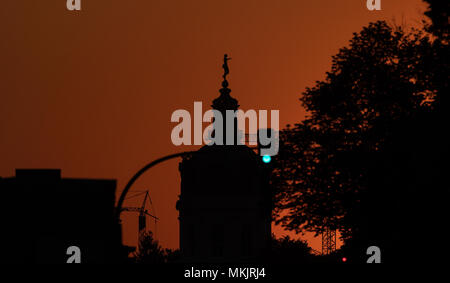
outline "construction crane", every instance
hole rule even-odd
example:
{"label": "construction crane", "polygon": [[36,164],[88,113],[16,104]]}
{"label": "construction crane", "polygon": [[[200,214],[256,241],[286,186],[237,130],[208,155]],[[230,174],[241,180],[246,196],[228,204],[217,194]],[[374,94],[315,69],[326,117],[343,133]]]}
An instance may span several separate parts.
{"label": "construction crane", "polygon": [[[155,221],[155,226],[159,218],[149,212],[146,208],[147,201],[147,199],[151,207],[152,205],[151,199],[150,197],[148,189],[145,193],[144,199],[141,206],[139,207],[122,207],[121,211],[133,212],[137,212],[139,213],[138,224],[138,234],[139,232],[138,239],[142,233],[145,232],[146,228],[146,216],[148,216],[154,219]],[[138,194],[131,197],[135,197],[143,194],[144,193],[140,193]]]}

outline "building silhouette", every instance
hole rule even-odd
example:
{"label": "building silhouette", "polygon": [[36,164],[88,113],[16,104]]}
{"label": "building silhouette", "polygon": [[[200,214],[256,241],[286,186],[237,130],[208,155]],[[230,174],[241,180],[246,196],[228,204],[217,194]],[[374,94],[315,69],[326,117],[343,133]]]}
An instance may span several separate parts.
{"label": "building silhouette", "polygon": [[2,228],[1,243],[2,261],[16,263],[66,263],[69,257],[66,250],[71,246],[79,247],[81,263],[100,263],[117,262],[122,260],[123,248],[121,242],[121,229],[114,217],[114,212],[116,180],[104,180],[61,178],[61,170],[36,169],[32,170],[16,169],[16,177],[0,178],[0,191],[3,201],[1,206]]}
{"label": "building silhouette", "polygon": [[[179,169],[181,176],[181,192],[177,205],[179,212],[180,238],[180,250],[183,261],[192,262],[250,262],[263,260],[269,250],[271,234],[271,203],[268,176],[269,165],[263,163],[261,157],[251,148],[245,145],[238,145],[206,145],[180,162]],[[219,98],[213,101],[212,108],[221,112],[224,118],[226,110],[237,110],[239,106],[237,100],[230,96],[230,90],[226,79],[227,71],[226,67]],[[233,141],[238,139],[237,121],[234,119],[235,126]],[[223,119],[224,139],[227,120]]]}

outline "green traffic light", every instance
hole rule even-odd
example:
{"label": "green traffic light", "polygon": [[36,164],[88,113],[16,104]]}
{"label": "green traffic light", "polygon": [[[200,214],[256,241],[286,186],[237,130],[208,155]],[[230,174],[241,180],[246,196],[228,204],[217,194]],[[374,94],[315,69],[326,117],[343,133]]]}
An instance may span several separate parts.
{"label": "green traffic light", "polygon": [[271,156],[269,155],[265,155],[262,157],[262,161],[265,163],[270,163],[271,161]]}

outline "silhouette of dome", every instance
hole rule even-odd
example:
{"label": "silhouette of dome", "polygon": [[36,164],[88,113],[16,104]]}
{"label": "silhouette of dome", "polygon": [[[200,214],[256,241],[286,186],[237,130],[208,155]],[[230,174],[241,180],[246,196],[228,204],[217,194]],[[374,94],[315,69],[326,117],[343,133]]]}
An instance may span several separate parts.
{"label": "silhouette of dome", "polygon": [[[237,144],[238,137],[237,120],[234,118],[234,145],[206,145],[182,160],[179,166],[181,177],[181,193],[176,207],[179,211],[180,229],[180,250],[184,261],[217,262],[246,262],[260,259],[267,253],[271,235],[271,220],[270,189],[267,172],[259,156],[249,146]],[[226,110],[236,111],[239,107],[237,99],[231,97],[226,76],[229,70],[226,61],[230,59],[225,56],[224,61],[225,72],[219,97],[213,100],[212,108],[221,112],[223,119],[223,129],[226,129]],[[222,139],[226,141],[224,130]]]}
{"label": "silhouette of dome", "polygon": [[225,146],[223,145],[213,145],[211,146],[205,146],[200,149],[189,158],[185,159],[180,165],[180,171],[184,175],[182,178],[189,183],[184,186],[184,192],[196,194],[198,193],[210,195],[245,194],[251,193],[258,189],[262,176],[262,164],[258,155],[250,148],[244,145]]}
{"label": "silhouette of dome", "polygon": [[228,87],[228,82],[229,81],[225,80],[222,83],[222,87],[219,91],[221,95],[217,98],[213,100],[212,108],[221,111],[224,115],[226,110],[236,110],[239,108],[238,101],[230,95],[231,90]]}

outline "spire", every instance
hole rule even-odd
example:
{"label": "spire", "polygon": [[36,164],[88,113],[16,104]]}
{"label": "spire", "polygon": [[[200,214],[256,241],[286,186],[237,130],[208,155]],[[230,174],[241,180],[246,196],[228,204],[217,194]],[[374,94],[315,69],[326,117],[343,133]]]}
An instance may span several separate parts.
{"label": "spire", "polygon": [[224,56],[224,62],[222,66],[224,70],[223,78],[222,87],[219,91],[221,95],[217,98],[213,100],[212,108],[220,111],[224,113],[227,110],[237,110],[239,106],[237,100],[230,96],[231,91],[228,87],[228,82],[225,77],[229,74],[228,61],[232,59],[228,57],[227,53]]}

